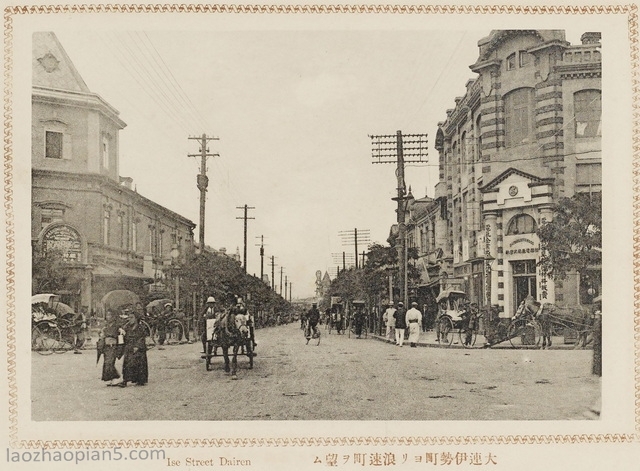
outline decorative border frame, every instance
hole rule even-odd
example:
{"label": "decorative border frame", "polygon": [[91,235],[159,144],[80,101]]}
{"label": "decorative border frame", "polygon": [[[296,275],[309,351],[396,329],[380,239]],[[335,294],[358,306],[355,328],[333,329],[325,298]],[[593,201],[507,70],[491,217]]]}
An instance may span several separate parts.
{"label": "decorative border frame", "polygon": [[559,14],[588,15],[627,15],[630,53],[632,96],[633,236],[633,258],[640,260],[640,43],[638,28],[638,8],[637,4],[615,5],[566,6],[542,5],[347,5],[291,4],[285,5],[223,4],[117,4],[20,5],[6,6],[4,10],[3,34],[4,44],[4,88],[3,93],[4,165],[5,267],[5,299],[7,330],[8,428],[9,443],[12,448],[78,449],[82,448],[141,447],[277,447],[418,445],[541,444],[612,443],[636,442],[640,440],[640,333],[640,262],[634,261],[634,321],[635,434],[596,434],[477,436],[349,437],[209,439],[51,440],[20,440],[18,436],[17,386],[16,382],[15,231],[13,196],[13,154],[12,81],[13,61],[13,17],[17,15],[96,13],[192,13],[207,14],[226,13],[249,14],[403,14],[426,15],[474,14],[548,15]]}

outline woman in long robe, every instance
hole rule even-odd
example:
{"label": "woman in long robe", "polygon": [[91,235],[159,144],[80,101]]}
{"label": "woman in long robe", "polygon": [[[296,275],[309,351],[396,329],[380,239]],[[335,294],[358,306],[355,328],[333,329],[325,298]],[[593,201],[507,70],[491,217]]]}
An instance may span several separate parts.
{"label": "woman in long robe", "polygon": [[148,368],[146,342],[146,331],[139,321],[140,314],[136,312],[130,312],[127,324],[125,325],[123,371],[123,381],[119,385],[125,388],[128,382],[136,383],[139,387],[145,385],[148,381]]}
{"label": "woman in long robe", "polygon": [[115,385],[114,380],[119,379],[120,375],[115,366],[115,362],[119,355],[119,350],[118,341],[119,329],[118,320],[112,311],[107,311],[106,318],[106,324],[100,333],[102,354],[104,355],[104,360],[101,381],[108,381],[107,386],[111,386]]}

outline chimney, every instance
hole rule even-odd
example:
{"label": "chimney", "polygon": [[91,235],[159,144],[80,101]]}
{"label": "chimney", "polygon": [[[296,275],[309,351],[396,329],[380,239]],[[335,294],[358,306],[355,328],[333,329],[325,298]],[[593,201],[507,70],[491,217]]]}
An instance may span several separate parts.
{"label": "chimney", "polygon": [[601,33],[599,32],[585,32],[581,37],[581,41],[583,45],[596,44],[600,44],[601,37]]}

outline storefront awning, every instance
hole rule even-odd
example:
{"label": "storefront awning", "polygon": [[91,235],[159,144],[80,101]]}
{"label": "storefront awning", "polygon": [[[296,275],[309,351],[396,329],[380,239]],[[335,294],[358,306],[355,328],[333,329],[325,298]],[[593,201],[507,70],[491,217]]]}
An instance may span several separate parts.
{"label": "storefront awning", "polygon": [[434,279],[430,280],[432,281],[420,283],[419,288],[429,288],[439,286],[441,280],[439,279],[441,278],[438,278]]}
{"label": "storefront awning", "polygon": [[93,265],[92,275],[100,277],[125,277],[138,279],[148,281],[153,281],[153,277],[148,276],[142,273],[130,268],[124,267],[117,267],[110,265],[103,264]]}

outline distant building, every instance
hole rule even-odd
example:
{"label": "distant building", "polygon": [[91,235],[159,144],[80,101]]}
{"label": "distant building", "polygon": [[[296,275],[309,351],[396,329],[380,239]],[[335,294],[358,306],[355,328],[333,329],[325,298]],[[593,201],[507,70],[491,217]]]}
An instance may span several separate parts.
{"label": "distant building", "polygon": [[478,305],[496,304],[504,317],[511,317],[522,299],[529,295],[541,301],[574,306],[587,303],[600,292],[600,267],[594,267],[588,280],[580,280],[576,273],[561,283],[543,278],[537,265],[540,258],[540,242],[535,232],[539,225],[552,219],[552,204],[564,196],[570,197],[577,192],[601,192],[601,48],[599,33],[584,33],[580,45],[570,45],[561,30],[497,30],[479,41],[479,58],[470,68],[479,76],[467,82],[465,95],[455,98],[455,107],[447,111],[447,119],[439,124],[436,139],[436,148],[439,153],[439,181],[435,199],[446,202],[446,243],[440,246],[450,264],[445,264],[441,276],[458,283]]}
{"label": "distant building", "polygon": [[180,262],[192,247],[194,222],[138,194],[132,187],[132,179],[119,175],[119,132],[127,125],[120,119],[118,111],[96,94],[90,91],[54,34],[49,32],[33,34],[32,65],[32,245],[45,251],[54,248],[61,250],[68,263],[68,269],[76,274],[60,294],[63,301],[78,309],[83,306],[96,310],[103,295],[114,289],[129,289],[143,296],[149,293],[149,286],[162,290],[173,262]]}

